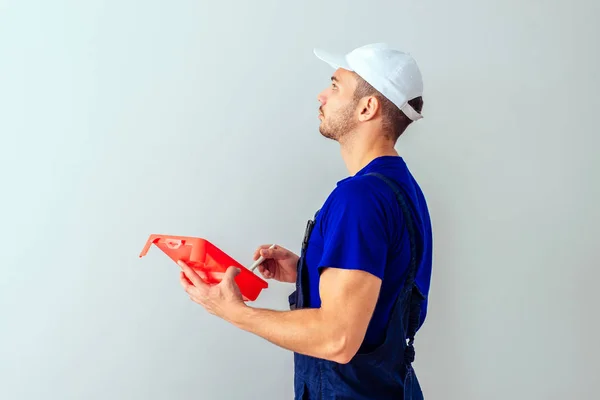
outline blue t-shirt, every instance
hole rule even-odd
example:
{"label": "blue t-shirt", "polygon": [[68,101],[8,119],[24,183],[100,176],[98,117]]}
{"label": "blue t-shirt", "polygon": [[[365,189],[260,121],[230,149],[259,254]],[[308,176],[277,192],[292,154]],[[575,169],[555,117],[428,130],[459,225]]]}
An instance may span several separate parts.
{"label": "blue t-shirt", "polygon": [[[319,283],[320,271],[323,267],[364,270],[382,279],[380,296],[365,337],[364,348],[374,347],[382,341],[396,297],[403,286],[410,260],[410,245],[402,211],[393,190],[382,180],[375,176],[364,176],[370,172],[378,172],[399,184],[409,196],[408,203],[413,210],[413,216],[418,233],[416,244],[419,264],[416,279],[417,286],[426,297],[429,291],[432,263],[432,235],[430,218],[424,195],[400,156],[383,156],[375,159],[353,176],[340,180],[318,213],[306,253],[310,297],[306,300],[309,307],[320,307]],[[427,308],[427,300],[422,304],[421,325],[425,319]]]}

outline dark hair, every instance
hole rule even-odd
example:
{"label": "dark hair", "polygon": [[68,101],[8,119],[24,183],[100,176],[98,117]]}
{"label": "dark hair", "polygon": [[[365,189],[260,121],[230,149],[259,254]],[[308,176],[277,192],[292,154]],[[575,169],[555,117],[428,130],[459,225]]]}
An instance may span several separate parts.
{"label": "dark hair", "polygon": [[[413,121],[406,116],[400,109],[362,78],[357,75],[357,86],[354,95],[355,102],[366,96],[375,96],[381,105],[382,123],[382,127],[387,137],[395,142],[406,129]],[[408,102],[415,110],[416,112],[421,113],[423,105],[423,98],[420,96],[412,99]]]}

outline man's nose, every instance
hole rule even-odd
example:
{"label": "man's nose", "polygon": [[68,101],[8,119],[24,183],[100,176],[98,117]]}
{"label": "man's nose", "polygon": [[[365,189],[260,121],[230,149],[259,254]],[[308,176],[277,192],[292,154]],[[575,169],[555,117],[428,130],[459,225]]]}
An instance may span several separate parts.
{"label": "man's nose", "polygon": [[323,105],[326,103],[326,98],[324,92],[322,92],[318,94],[317,98],[319,102]]}

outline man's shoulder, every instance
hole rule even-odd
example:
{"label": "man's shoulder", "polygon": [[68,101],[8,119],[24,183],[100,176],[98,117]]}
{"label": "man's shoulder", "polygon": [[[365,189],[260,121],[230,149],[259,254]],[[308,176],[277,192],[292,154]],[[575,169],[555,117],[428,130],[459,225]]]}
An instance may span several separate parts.
{"label": "man's shoulder", "polygon": [[346,197],[368,197],[376,187],[375,184],[376,178],[372,175],[362,175],[351,177],[339,182],[333,191],[331,196]]}
{"label": "man's shoulder", "polygon": [[354,207],[358,210],[374,206],[381,206],[385,196],[385,183],[375,176],[369,175],[363,175],[351,177],[339,182],[330,194],[327,201],[331,206],[338,207]]}
{"label": "man's shoulder", "polygon": [[337,222],[341,219],[346,220],[354,220],[358,223],[367,223],[372,224],[379,220],[382,224],[391,218],[395,220],[399,217],[400,218],[398,205],[392,190],[384,181],[377,177],[372,175],[361,175],[351,177],[339,182],[335,188],[333,189],[319,212],[321,218],[333,223]]}

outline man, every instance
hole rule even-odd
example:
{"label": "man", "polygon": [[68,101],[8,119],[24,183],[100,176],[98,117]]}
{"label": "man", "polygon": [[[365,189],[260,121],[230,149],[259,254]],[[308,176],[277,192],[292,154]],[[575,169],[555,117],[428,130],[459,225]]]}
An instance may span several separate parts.
{"label": "man", "polygon": [[295,371],[295,399],[421,399],[423,395],[412,365],[414,357],[413,337],[425,319],[432,263],[432,238],[430,218],[424,196],[403,160],[394,149],[397,139],[412,122],[421,119],[422,83],[420,71],[411,56],[381,43],[359,47],[345,56],[333,56],[316,49],[315,54],[334,68],[331,85],[318,96],[321,135],[338,142],[350,176],[340,181],[315,216],[308,224],[300,256],[278,246],[268,250],[269,245],[260,246],[254,254],[254,260],[263,255],[266,259],[258,269],[265,278],[296,284],[296,290],[290,297],[291,311],[276,311],[249,307],[243,302],[234,280],[238,269],[230,268],[219,285],[207,286],[193,270],[182,263],[181,283],[191,298],[211,313],[294,353]]}

